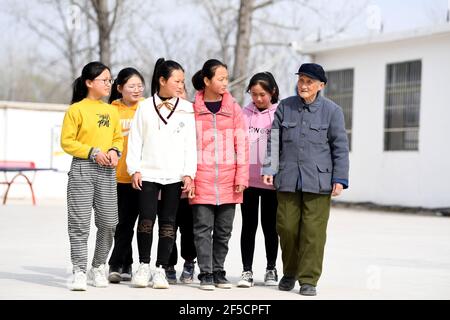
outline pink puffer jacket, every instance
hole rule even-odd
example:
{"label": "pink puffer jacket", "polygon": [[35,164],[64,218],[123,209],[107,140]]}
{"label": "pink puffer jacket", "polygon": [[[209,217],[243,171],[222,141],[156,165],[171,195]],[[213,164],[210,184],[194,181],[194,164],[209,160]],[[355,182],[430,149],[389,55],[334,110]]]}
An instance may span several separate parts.
{"label": "pink puffer jacket", "polygon": [[200,91],[196,95],[194,105],[197,135],[197,170],[195,180],[195,198],[190,200],[190,204],[208,204],[217,205],[243,202],[243,193],[235,193],[235,185],[241,185],[248,186],[249,172],[248,140],[246,127],[241,108],[234,100],[230,93],[226,92],[223,96],[222,105],[218,113],[214,114],[207,109],[204,102],[204,92]]}

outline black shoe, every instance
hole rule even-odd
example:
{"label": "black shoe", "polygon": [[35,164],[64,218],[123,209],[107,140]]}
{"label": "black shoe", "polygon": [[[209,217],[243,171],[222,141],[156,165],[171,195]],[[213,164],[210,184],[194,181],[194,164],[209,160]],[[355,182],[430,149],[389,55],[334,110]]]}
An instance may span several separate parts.
{"label": "black shoe", "polygon": [[111,283],[120,283],[122,279],[121,275],[122,271],[122,268],[117,266],[113,266],[111,265],[109,266],[109,270],[108,281]]}
{"label": "black shoe", "polygon": [[175,266],[168,266],[164,268],[165,270],[165,272],[166,278],[169,284],[176,284],[177,282],[176,271],[174,267]]}
{"label": "black shoe", "polygon": [[316,296],[316,287],[312,285],[308,284],[302,284],[299,293],[300,295],[309,296]]}
{"label": "black shoe", "polygon": [[195,261],[185,261],[182,273],[181,272],[180,280],[182,283],[189,284],[193,282],[195,270]]}
{"label": "black shoe", "polygon": [[200,289],[205,290],[214,290],[215,288],[214,283],[214,279],[213,274],[204,272],[203,272],[198,275],[198,279],[200,280]]}
{"label": "black shoe", "polygon": [[132,265],[127,265],[129,266],[125,266],[122,268],[121,275],[122,281],[131,281],[132,277]]}
{"label": "black shoe", "polygon": [[232,288],[232,284],[228,281],[226,277],[225,278],[226,272],[223,270],[219,270],[221,271],[214,271],[213,275],[214,281],[215,286],[219,288],[228,289]]}
{"label": "black shoe", "polygon": [[284,291],[290,291],[294,288],[295,284],[295,278],[291,276],[288,276],[284,275],[280,281],[278,285],[279,290]]}

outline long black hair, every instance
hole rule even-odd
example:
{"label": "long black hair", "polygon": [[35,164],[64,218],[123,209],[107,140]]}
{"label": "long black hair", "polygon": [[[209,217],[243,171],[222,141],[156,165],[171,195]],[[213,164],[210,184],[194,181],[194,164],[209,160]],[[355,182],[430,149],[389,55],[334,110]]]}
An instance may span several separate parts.
{"label": "long black hair", "polygon": [[80,101],[87,97],[88,93],[88,89],[86,85],[86,80],[93,80],[101,74],[105,70],[110,70],[110,68],[98,61],[87,63],[82,70],[81,76],[76,79],[73,84],[73,93],[71,103],[72,104]]}
{"label": "long black hair", "polygon": [[273,75],[269,72],[263,72],[255,74],[252,78],[251,78],[247,88],[247,92],[250,92],[251,88],[256,85],[259,84],[264,90],[270,94],[271,94],[271,103],[273,104],[278,102],[279,100],[279,88]]}
{"label": "long black hair", "polygon": [[151,85],[151,96],[160,91],[160,84],[159,79],[162,77],[167,80],[171,77],[173,71],[178,70],[185,72],[180,64],[172,60],[166,60],[163,58],[159,58],[155,64]]}
{"label": "long black hair", "polygon": [[219,67],[223,67],[226,69],[228,68],[227,65],[216,59],[210,59],[205,62],[201,70],[197,71],[192,78],[192,82],[195,89],[198,91],[205,89],[206,85],[204,81],[205,77],[211,80],[214,76],[216,71]]}
{"label": "long black hair", "polygon": [[134,76],[135,76],[139,77],[145,86],[145,82],[144,78],[139,71],[134,68],[130,67],[122,69],[119,73],[112,86],[111,93],[111,94],[108,101],[110,103],[114,101],[115,100],[122,98],[122,93],[118,92],[118,87],[119,85],[123,87],[128,81],[128,80]]}

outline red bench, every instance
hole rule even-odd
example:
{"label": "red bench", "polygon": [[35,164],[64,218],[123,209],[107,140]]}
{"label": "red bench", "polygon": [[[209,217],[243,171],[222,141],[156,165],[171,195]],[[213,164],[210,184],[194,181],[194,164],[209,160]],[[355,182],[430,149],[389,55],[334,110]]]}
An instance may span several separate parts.
{"label": "red bench", "polygon": [[[52,170],[56,170],[51,168],[36,168],[35,162],[29,161],[18,161],[0,160],[0,169],[4,174],[5,181],[0,181],[0,184],[6,184],[7,188],[3,197],[3,205],[7,204],[6,203],[8,194],[12,184],[15,182],[16,178],[21,177],[25,178],[26,182],[29,186],[31,191],[33,206],[36,202],[33,186],[34,179],[37,171]],[[8,179],[7,172],[16,172],[12,179]],[[32,172],[33,176],[31,180],[24,172]]]}

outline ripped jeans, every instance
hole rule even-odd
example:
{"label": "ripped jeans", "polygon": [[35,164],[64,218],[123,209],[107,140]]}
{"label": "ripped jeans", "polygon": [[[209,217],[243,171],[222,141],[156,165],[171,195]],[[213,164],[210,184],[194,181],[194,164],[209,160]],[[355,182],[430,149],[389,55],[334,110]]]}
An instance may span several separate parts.
{"label": "ripped jeans", "polygon": [[[137,229],[137,239],[140,263],[149,263],[150,259],[153,236],[153,229],[157,215],[158,217],[159,237],[156,266],[165,266],[169,264],[169,259],[175,238],[175,230],[176,214],[181,194],[182,182],[164,185],[156,183],[143,181],[142,186],[142,190],[139,196],[139,217]],[[161,192],[161,200],[158,201],[159,192]]]}

